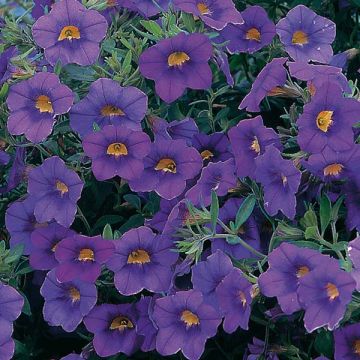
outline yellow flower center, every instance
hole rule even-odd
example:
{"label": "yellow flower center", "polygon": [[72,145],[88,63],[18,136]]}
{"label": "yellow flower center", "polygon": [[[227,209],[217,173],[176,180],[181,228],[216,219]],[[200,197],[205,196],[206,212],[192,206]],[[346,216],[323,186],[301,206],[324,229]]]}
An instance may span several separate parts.
{"label": "yellow flower center", "polygon": [[117,1],[115,0],[107,0],[106,3],[108,7],[113,7],[117,5]]}
{"label": "yellow flower center", "polygon": [[140,249],[139,250],[133,251],[129,254],[127,262],[129,264],[142,264],[149,263],[150,261],[150,257],[147,251]]}
{"label": "yellow flower center", "polygon": [[306,33],[302,31],[295,31],[292,38],[292,43],[296,45],[303,45],[308,43],[308,37]]}
{"label": "yellow flower center", "polygon": [[73,303],[79,301],[81,296],[80,297],[80,293],[78,289],[74,287],[71,287],[69,290],[69,295]]}
{"label": "yellow flower center", "polygon": [[165,159],[161,159],[157,164],[155,168],[155,170],[160,170],[164,172],[176,173],[176,164],[173,160],[168,158],[163,158]]}
{"label": "yellow flower center", "polygon": [[287,94],[286,89],[286,88],[278,86],[277,86],[273,88],[267,93],[267,96],[285,96]]}
{"label": "yellow flower center", "polygon": [[334,111],[329,111],[325,110],[327,111],[321,111],[318,115],[316,119],[316,124],[319,129],[324,132],[327,132],[332,124],[333,124],[333,118],[332,120],[333,112]]}
{"label": "yellow flower center", "polygon": [[335,176],[339,175],[344,167],[343,165],[338,163],[333,163],[335,164],[331,164],[325,167],[323,171],[324,176]]}
{"label": "yellow flower center", "polygon": [[246,297],[244,292],[243,291],[239,291],[239,296],[240,300],[242,303],[243,307],[245,307],[247,303]]}
{"label": "yellow flower center", "polygon": [[35,106],[40,112],[41,113],[48,112],[46,113],[51,113],[55,112],[53,110],[52,103],[49,97],[45,95],[41,95],[37,97]]}
{"label": "yellow flower center", "polygon": [[56,188],[61,194],[62,195],[63,195],[69,191],[68,186],[64,183],[58,180],[56,182]]}
{"label": "yellow flower center", "polygon": [[214,157],[214,154],[209,150],[203,150],[200,154],[203,160],[208,160],[213,157]]}
{"label": "yellow flower center", "polygon": [[190,60],[190,57],[184,52],[172,52],[168,57],[168,65],[171,67],[184,65],[183,64]]}
{"label": "yellow flower center", "polygon": [[83,262],[90,261],[94,261],[94,254],[93,250],[92,250],[88,248],[84,248],[83,250],[82,248],[79,254],[78,259],[80,261],[85,261]]}
{"label": "yellow flower center", "polygon": [[57,247],[59,242],[56,243],[52,246],[51,251],[55,253]]}
{"label": "yellow flower center", "polygon": [[252,142],[250,147],[251,149],[252,150],[258,154],[259,152],[260,154],[260,145],[257,137],[255,136],[253,141]]}
{"label": "yellow flower center", "polygon": [[354,341],[353,344],[353,349],[355,354],[360,356],[360,339],[358,339]]}
{"label": "yellow flower center", "polygon": [[185,323],[187,327],[190,327],[195,326],[200,324],[200,321],[197,315],[192,312],[188,310],[184,310],[181,315],[181,320]]}
{"label": "yellow flower center", "polygon": [[246,32],[245,39],[249,40],[253,40],[259,42],[261,41],[261,35],[258,29],[256,28],[251,28]]}
{"label": "yellow flower center", "polygon": [[121,109],[116,107],[117,106],[109,105],[105,105],[101,110],[101,115],[104,116],[124,116],[125,114]]}
{"label": "yellow flower center", "polygon": [[288,180],[286,176],[285,175],[281,175],[281,177],[283,185],[284,186],[287,184]]}
{"label": "yellow flower center", "polygon": [[134,327],[134,325],[131,320],[124,316],[119,316],[115,318],[114,318],[111,323],[110,326],[110,330],[117,330],[121,332],[122,332],[126,329],[133,329]]}
{"label": "yellow flower center", "polygon": [[205,3],[198,3],[197,6],[198,9],[202,16],[203,15],[207,15],[211,13],[208,7]]}
{"label": "yellow flower center", "polygon": [[125,156],[128,155],[128,151],[126,145],[122,143],[113,143],[109,145],[107,149],[107,154],[110,155],[117,157],[121,156]]}
{"label": "yellow flower center", "polygon": [[310,269],[306,266],[303,266],[299,267],[296,273],[297,278],[301,278],[309,273]]}
{"label": "yellow flower center", "polygon": [[335,284],[329,283],[326,286],[326,290],[328,298],[332,301],[336,299],[340,294],[338,289]]}
{"label": "yellow flower center", "polygon": [[58,41],[62,41],[66,39],[70,41],[74,39],[80,39],[80,31],[78,27],[70,25],[71,26],[65,26],[61,31],[58,38]]}

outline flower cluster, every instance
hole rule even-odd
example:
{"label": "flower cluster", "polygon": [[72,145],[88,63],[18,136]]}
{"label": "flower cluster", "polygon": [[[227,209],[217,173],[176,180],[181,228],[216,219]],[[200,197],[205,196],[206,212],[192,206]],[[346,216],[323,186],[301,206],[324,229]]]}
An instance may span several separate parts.
{"label": "flower cluster", "polygon": [[34,0],[34,7],[24,9],[15,22],[6,13],[6,21],[0,24],[0,122],[0,172],[6,174],[0,188],[5,229],[0,236],[0,359],[8,360],[28,346],[45,340],[31,328],[41,322],[43,336],[70,339],[65,348],[28,350],[40,358],[93,359],[119,355],[127,359],[149,351],[157,357],[178,354],[190,360],[204,358],[325,359],[334,355],[335,360],[360,359],[360,203],[360,93],[347,64],[358,54],[355,49],[334,55],[335,23],[301,4],[290,8],[287,1],[276,11],[256,5],[236,7],[232,0],[110,0],[102,2],[70,0]]}

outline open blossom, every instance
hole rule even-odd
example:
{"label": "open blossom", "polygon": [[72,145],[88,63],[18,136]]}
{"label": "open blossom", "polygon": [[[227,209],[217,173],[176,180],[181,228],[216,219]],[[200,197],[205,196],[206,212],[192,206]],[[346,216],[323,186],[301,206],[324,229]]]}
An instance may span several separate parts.
{"label": "open blossom", "polygon": [[217,287],[221,282],[227,274],[228,274],[232,271],[233,267],[232,263],[229,257],[219,250],[217,250],[214,254],[210,255],[206,260],[207,261],[202,261],[193,266],[192,271],[192,278],[191,278],[194,288],[195,289],[201,291],[204,297],[204,302],[211,304],[214,308],[218,308],[218,303],[217,294],[215,291]]}
{"label": "open blossom", "polygon": [[134,191],[150,191],[154,190],[163,198],[170,200],[180,195],[185,189],[187,180],[194,178],[200,172],[202,165],[202,158],[196,149],[187,146],[185,140],[158,140],[153,143],[150,153],[144,159],[144,170],[138,179],[129,181],[130,188]]}
{"label": "open blossom", "polygon": [[234,162],[232,158],[227,160],[214,163],[210,162],[207,166],[203,168],[200,178],[195,185],[186,192],[185,198],[191,201],[193,204],[198,205],[202,204],[207,207],[211,202],[211,194],[214,190],[218,196],[225,196],[231,188],[235,187],[237,183],[235,172]]}
{"label": "open blossom", "polygon": [[337,82],[330,81],[322,84],[321,91],[315,93],[310,102],[305,105],[302,113],[297,121],[299,131],[297,140],[302,150],[312,153],[316,153],[320,152],[327,146],[336,151],[341,151],[349,149],[353,146],[354,140],[354,136],[352,126],[360,120],[360,102],[354,99],[344,97],[341,87]]}
{"label": "open blossom", "polygon": [[101,78],[92,83],[86,96],[72,107],[70,113],[70,125],[74,131],[78,132],[82,137],[94,131],[94,124],[101,128],[107,125],[124,125],[133,130],[141,131],[141,122],[145,115],[147,110],[147,96],[141,91],[135,87],[122,87],[116,81],[109,79]]}
{"label": "open blossom", "polygon": [[156,349],[160,354],[165,356],[174,354],[181,350],[185,357],[190,360],[198,360],[204,351],[206,340],[214,336],[221,321],[221,317],[213,307],[205,303],[201,292],[196,290],[190,290],[188,291],[181,291],[169,296],[157,299],[154,308],[153,317],[159,329],[156,339]]}
{"label": "open blossom", "polygon": [[327,262],[332,260],[327,256],[323,255],[317,251],[310,249],[297,247],[298,246],[283,242],[280,246],[271,252],[268,257],[269,269],[260,275],[259,280],[259,284],[260,290],[265,296],[272,297],[276,296],[282,311],[286,314],[291,314],[303,308],[298,299],[298,294],[299,280],[319,266],[323,266]]}
{"label": "open blossom", "polygon": [[219,308],[224,317],[223,327],[226,333],[233,333],[239,327],[247,331],[251,311],[251,307],[252,297],[251,299],[252,284],[245,278],[240,270],[235,267],[230,273],[226,275],[216,288],[215,292],[216,292]]}
{"label": "open blossom", "polygon": [[321,327],[325,326],[330,330],[336,328],[344,316],[347,306],[352,299],[352,294],[355,289],[355,282],[349,273],[341,270],[337,262],[327,263],[327,266],[319,266],[306,276],[301,278],[298,290],[299,300],[305,310],[304,323],[305,327],[308,332],[312,332]]}
{"label": "open blossom", "polygon": [[99,180],[103,180],[110,179],[115,176],[119,176],[127,180],[139,178],[144,168],[143,159],[150,151],[151,142],[148,135],[141,131],[134,131],[123,125],[116,126],[108,125],[96,133],[88,134],[83,141],[83,147],[85,152],[92,160],[92,170],[95,176]]}
{"label": "open blossom", "polygon": [[244,21],[242,16],[240,12],[238,12],[232,0],[173,0],[174,8],[190,13],[199,18],[207,25],[212,28],[219,30],[223,29],[228,23],[235,24],[242,24]]}
{"label": "open blossom", "polygon": [[360,356],[360,324],[358,323],[345,326],[334,331],[335,347],[335,360],[357,360]]}
{"label": "open blossom", "polygon": [[267,64],[265,66],[258,75],[255,80],[253,84],[249,93],[245,97],[239,105],[239,109],[245,109],[250,112],[260,112],[260,104],[263,99],[267,96],[277,94],[279,87],[284,85],[286,81],[287,75],[284,65],[288,59],[284,57],[280,58],[276,58]]}
{"label": "open blossom", "polygon": [[107,29],[107,22],[105,18],[95,10],[87,10],[78,0],[61,0],[53,4],[50,13],[39,18],[33,26],[32,31],[35,42],[44,49],[46,59],[51,65],[55,65],[59,59],[63,65],[70,63],[75,63],[81,65],[90,65],[96,62],[100,52],[99,43],[104,39]]}
{"label": "open blossom", "polygon": [[174,250],[174,245],[171,238],[163,235],[156,235],[148,227],[142,226],[138,228],[129,230],[119,240],[114,242],[115,246],[114,253],[107,263],[108,268],[115,272],[114,283],[118,291],[124,295],[132,295],[138,293],[144,289],[154,292],[168,291],[173,273],[172,266],[178,258],[178,254]]}
{"label": "open blossom", "polygon": [[106,263],[108,261],[114,250],[114,246],[112,242],[105,240],[100,236],[89,237],[75,234],[71,237],[65,238],[58,243],[55,250],[55,256],[59,264],[56,268],[56,277],[61,282],[66,282],[76,280],[80,280],[84,282],[95,282],[101,272],[101,265]]}
{"label": "open blossom", "polygon": [[61,326],[65,331],[70,332],[74,331],[83,319],[83,317],[87,315],[95,305],[97,300],[97,290],[95,285],[80,281],[76,281],[61,283],[56,279],[56,271],[54,269],[48,273],[40,291],[45,301],[43,310],[44,318],[51,326]]}
{"label": "open blossom", "polygon": [[66,86],[60,83],[58,76],[52,73],[44,73],[36,73],[31,79],[25,80],[11,86],[7,100],[7,104],[10,110],[10,114],[7,125],[9,132],[14,135],[18,135],[25,134],[28,140],[36,143],[44,140],[51,132],[57,115],[68,113],[73,102],[74,96],[71,90]]}
{"label": "open blossom", "polygon": [[54,156],[45,160],[43,164],[31,170],[28,183],[28,192],[31,197],[37,200],[34,209],[34,214],[37,221],[42,223],[54,220],[64,227],[69,227],[74,220],[77,209],[76,204],[80,197],[83,187],[83,183],[75,171],[69,169],[59,157]]}
{"label": "open blossom", "polygon": [[266,148],[265,154],[256,158],[256,180],[264,186],[264,206],[266,211],[272,216],[276,215],[280,211],[286,216],[291,219],[295,218],[296,198],[295,194],[297,193],[300,184],[301,176],[301,172],[297,169],[292,161],[283,159],[279,150],[273,145],[271,145]]}
{"label": "open blossom", "polygon": [[84,322],[87,329],[94,334],[93,344],[96,352],[99,356],[104,357],[114,355],[121,352],[129,356],[133,354],[139,347],[141,342],[141,337],[136,333],[137,320],[137,316],[135,308],[133,304],[122,304],[118,305],[108,304],[103,304],[93,308],[91,312],[85,317]]}
{"label": "open blossom", "polygon": [[156,15],[163,11],[167,11],[168,9],[169,4],[169,0],[151,0],[153,1],[145,0],[129,0],[129,1],[131,5],[131,10],[135,10],[139,12],[142,16],[147,17],[151,17]]}
{"label": "open blossom", "polygon": [[254,178],[256,167],[255,159],[260,155],[264,154],[265,148],[269,145],[274,144],[274,146],[280,150],[282,148],[279,137],[273,129],[265,127],[261,116],[257,116],[254,118],[241,120],[238,125],[231,128],[228,133],[231,145],[231,149],[235,159],[236,167],[236,172],[239,178],[248,176]]}
{"label": "open blossom", "polygon": [[229,42],[226,46],[230,53],[245,52],[252,53],[270,44],[275,35],[275,25],[269,18],[265,10],[259,6],[250,6],[241,13],[245,22],[241,24],[228,24],[220,33],[222,38]]}
{"label": "open blossom", "polygon": [[186,88],[197,89],[207,89],[211,87],[212,77],[211,69],[208,62],[213,52],[212,46],[209,39],[206,35],[195,33],[187,35],[182,32],[173,37],[161,40],[160,42],[144,51],[140,57],[139,64],[140,71],[145,77],[155,81],[155,89],[160,98],[166,102],[170,103],[182,96]]}
{"label": "open blossom", "polygon": [[279,37],[289,55],[296,61],[300,61],[305,62],[314,61],[322,63],[327,63],[331,60],[333,53],[331,45],[335,38],[336,32],[336,25],[330,20],[316,14],[315,12],[303,5],[298,5],[290,10],[285,18],[281,19],[276,26],[276,30]]}

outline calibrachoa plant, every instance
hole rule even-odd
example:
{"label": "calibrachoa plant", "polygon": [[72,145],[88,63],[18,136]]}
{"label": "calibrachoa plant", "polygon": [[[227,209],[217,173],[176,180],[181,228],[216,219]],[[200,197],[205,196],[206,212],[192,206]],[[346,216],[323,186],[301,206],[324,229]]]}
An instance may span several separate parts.
{"label": "calibrachoa plant", "polygon": [[360,3],[356,0],[342,1],[122,0],[6,0],[0,4],[0,360],[19,359],[185,359],[360,360],[360,158],[359,21]]}

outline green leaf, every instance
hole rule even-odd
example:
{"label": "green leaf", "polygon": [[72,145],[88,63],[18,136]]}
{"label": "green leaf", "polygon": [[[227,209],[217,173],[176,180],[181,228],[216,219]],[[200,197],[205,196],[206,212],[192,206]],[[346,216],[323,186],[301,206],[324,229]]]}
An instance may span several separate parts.
{"label": "green leaf", "polygon": [[23,313],[28,316],[31,316],[32,315],[31,308],[30,304],[26,296],[23,292],[19,291],[22,296],[23,296],[24,300],[24,304],[22,309],[22,313]]}
{"label": "green leaf", "polygon": [[162,29],[155,21],[151,20],[148,21],[142,20],[140,22],[143,27],[148,31],[155,36],[159,37],[158,38],[162,37],[163,33],[163,31]]}
{"label": "green leaf", "polygon": [[240,207],[237,212],[235,220],[235,225],[236,231],[238,231],[242,225],[246,222],[252,213],[255,205],[256,203],[256,199],[254,195],[249,195],[242,203]]}
{"label": "green leaf", "polygon": [[331,221],[336,222],[338,219],[338,214],[341,206],[344,199],[344,196],[341,196],[335,203],[333,206],[331,213]]}
{"label": "green leaf", "polygon": [[123,196],[123,199],[136,209],[139,210],[141,209],[141,202],[140,198],[136,195],[132,194],[127,194]]}
{"label": "green leaf", "polygon": [[330,222],[331,218],[331,202],[327,195],[325,194],[321,197],[320,204],[320,216],[321,230],[323,235]]}
{"label": "green leaf", "polygon": [[1,88],[0,93],[0,99],[4,98],[7,94],[9,89],[9,85],[5,82]]}
{"label": "green leaf", "polygon": [[123,219],[123,217],[118,215],[105,215],[101,217],[100,217],[95,224],[92,230],[92,233],[95,233],[97,229],[102,228],[107,224],[113,225],[122,221]]}
{"label": "green leaf", "polygon": [[218,198],[215,191],[212,190],[211,196],[211,200],[210,215],[213,232],[215,232],[217,221],[219,213],[219,203]]}
{"label": "green leaf", "polygon": [[107,240],[113,240],[113,232],[110,224],[106,224],[104,228],[102,233],[102,237]]}
{"label": "green leaf", "polygon": [[310,209],[305,213],[303,218],[301,220],[301,225],[305,228],[316,226],[317,228],[317,219],[316,214],[312,208],[308,208]]}
{"label": "green leaf", "polygon": [[333,358],[333,337],[331,332],[329,331],[322,330],[317,334],[315,339],[314,346],[318,353],[319,353],[329,358]]}

